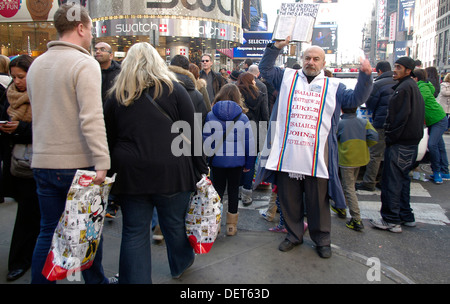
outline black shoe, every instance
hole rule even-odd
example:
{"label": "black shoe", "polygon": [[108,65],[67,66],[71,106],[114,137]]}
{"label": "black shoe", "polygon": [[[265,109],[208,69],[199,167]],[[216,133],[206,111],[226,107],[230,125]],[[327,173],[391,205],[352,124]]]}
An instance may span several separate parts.
{"label": "black shoe", "polygon": [[375,187],[373,188],[371,188],[367,186],[362,183],[356,183],[355,186],[356,190],[360,190],[369,191],[375,191]]}
{"label": "black shoe", "polygon": [[105,216],[109,218],[116,218],[117,212],[119,208],[114,202],[109,202],[107,207]]}
{"label": "black shoe", "polygon": [[318,254],[321,258],[330,258],[332,255],[331,246],[327,245],[329,246],[316,246],[316,250]]}
{"label": "black shoe", "polygon": [[7,281],[13,281],[18,279],[24,275],[26,271],[26,269],[15,269],[13,270],[8,272],[7,277]]}
{"label": "black shoe", "polygon": [[174,279],[178,279],[184,274],[186,270],[192,266],[195,260],[195,257],[194,257],[191,262],[185,269],[185,270],[178,275],[174,276],[171,277]]}
{"label": "black shoe", "polygon": [[330,205],[331,210],[335,212],[339,218],[341,218],[345,219],[346,217],[346,209],[344,209],[338,208],[331,204]]}
{"label": "black shoe", "polygon": [[303,243],[304,242],[294,243],[292,242],[287,239],[286,239],[282,242],[281,242],[278,248],[280,251],[285,252],[292,250],[294,247],[299,245]]}
{"label": "black shoe", "polygon": [[346,223],[346,227],[347,227],[356,231],[362,231],[364,228],[363,222],[362,221],[358,221],[352,218]]}

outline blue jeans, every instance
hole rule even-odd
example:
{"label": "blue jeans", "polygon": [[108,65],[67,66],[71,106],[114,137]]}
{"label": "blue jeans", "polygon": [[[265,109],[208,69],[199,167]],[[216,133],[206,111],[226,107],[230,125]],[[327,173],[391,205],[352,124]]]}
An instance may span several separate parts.
{"label": "blue jeans", "polygon": [[382,205],[380,213],[383,219],[387,222],[395,224],[400,224],[403,222],[415,222],[414,215],[410,206],[410,184],[411,180],[409,174],[417,158],[418,149],[418,145],[392,145],[386,147],[384,158],[384,163],[382,179],[381,201]]}
{"label": "blue jeans", "polygon": [[447,155],[445,147],[445,143],[443,139],[443,133],[447,130],[448,126],[448,121],[445,116],[442,120],[428,127],[429,133],[428,148],[430,156],[431,167],[433,172],[440,172],[448,175],[449,171],[448,167],[449,165]]}
{"label": "blue jeans", "polygon": [[[42,270],[46,260],[52,242],[52,238],[60,218],[65,209],[66,197],[77,169],[33,169],[34,175],[36,182],[41,215],[40,231],[34,251],[32,260],[31,275],[31,284],[38,284],[56,283],[56,281],[52,282],[46,279],[42,274]],[[108,280],[104,274],[102,264],[102,247],[103,241],[101,240],[95,258],[91,267],[82,272],[83,277],[86,284],[107,284]],[[85,170],[94,170],[92,167]]]}
{"label": "blue jeans", "polygon": [[152,283],[151,274],[151,237],[150,232],[154,207],[157,209],[159,224],[166,243],[169,265],[172,276],[179,276],[193,262],[195,255],[186,235],[185,222],[185,217],[189,206],[190,196],[191,192],[182,192],[171,195],[120,195],[121,208],[123,217],[122,239],[120,252],[119,267],[119,284],[139,284]]}
{"label": "blue jeans", "polygon": [[244,189],[250,190],[252,189],[254,173],[255,173],[255,168],[253,165],[251,169],[250,167],[250,171],[241,173],[241,180],[240,185],[242,185]]}

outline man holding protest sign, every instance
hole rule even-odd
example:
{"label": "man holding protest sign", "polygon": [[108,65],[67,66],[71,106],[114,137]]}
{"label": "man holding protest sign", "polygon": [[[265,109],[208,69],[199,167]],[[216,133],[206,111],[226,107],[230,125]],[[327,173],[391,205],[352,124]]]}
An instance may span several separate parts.
{"label": "man holding protest sign", "polygon": [[337,79],[325,77],[323,70],[325,66],[325,51],[316,45],[304,50],[302,70],[275,68],[275,60],[282,49],[290,43],[290,36],[285,40],[268,45],[259,66],[262,76],[280,92],[273,110],[267,138],[261,158],[255,185],[264,180],[277,183],[281,206],[288,232],[286,239],[279,245],[279,250],[288,251],[303,242],[304,202],[306,206],[311,239],[315,242],[317,252],[321,258],[331,258],[330,236],[331,222],[329,199],[333,199],[337,208],[346,209],[344,196],[338,175],[338,156],[336,132],[341,108],[356,108],[367,100],[372,90],[372,69],[368,60],[361,58],[361,68],[355,90],[349,90]]}

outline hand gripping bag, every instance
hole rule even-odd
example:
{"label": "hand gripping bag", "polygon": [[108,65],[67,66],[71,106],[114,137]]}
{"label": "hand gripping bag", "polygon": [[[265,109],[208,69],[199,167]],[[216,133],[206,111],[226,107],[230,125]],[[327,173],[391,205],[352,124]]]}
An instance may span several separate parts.
{"label": "hand gripping bag", "polygon": [[66,201],[65,209],[54,232],[52,243],[42,273],[49,281],[61,280],[77,271],[82,271],[89,268],[92,264],[100,241],[109,194],[115,179],[115,175],[111,178],[107,177],[101,185],[95,185],[93,181],[96,175],[95,171],[77,170],[68,193]]}
{"label": "hand gripping bag", "polygon": [[202,175],[202,179],[196,184],[197,188],[196,192],[191,196],[189,209],[185,219],[187,235],[190,243],[196,254],[204,254],[209,252],[217,236],[219,231],[223,206],[220,198],[213,186],[211,182],[206,175]]}

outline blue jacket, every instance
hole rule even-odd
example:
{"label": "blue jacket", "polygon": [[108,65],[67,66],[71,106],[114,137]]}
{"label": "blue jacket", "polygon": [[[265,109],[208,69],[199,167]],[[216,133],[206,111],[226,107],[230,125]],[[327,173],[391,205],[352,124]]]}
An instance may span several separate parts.
{"label": "blue jacket", "polygon": [[365,104],[368,109],[372,111],[373,127],[377,129],[383,129],[387,114],[388,107],[390,98],[395,93],[393,88],[399,81],[393,80],[393,71],[385,72],[375,79],[372,92],[369,98]]}
{"label": "blue jacket", "polygon": [[250,169],[254,166],[256,158],[255,140],[253,134],[250,121],[246,115],[242,113],[242,109],[238,104],[233,101],[226,100],[217,102],[212,108],[212,111],[207,114],[203,131],[203,136],[205,151],[205,155],[212,156],[216,148],[216,144],[222,142],[227,126],[226,122],[232,123],[235,118],[239,116],[232,131],[230,131],[222,145],[217,150],[210,166],[224,168],[243,167]]}
{"label": "blue jacket", "polygon": [[[328,165],[329,176],[328,191],[330,198],[334,200],[337,208],[346,208],[345,198],[343,192],[339,177],[337,135],[336,137],[338,123],[339,121],[341,108],[356,108],[367,100],[372,89],[373,83],[373,77],[360,71],[358,81],[354,90],[346,89],[345,85],[340,83],[336,95],[336,106],[334,114],[332,118],[332,125],[328,141],[329,156]],[[275,66],[276,59],[281,50],[277,49],[273,44],[269,44],[260,62],[259,67],[262,76],[278,90],[280,89],[284,73],[284,70]],[[254,186],[256,186],[263,181],[274,183],[274,171],[266,170],[261,163],[265,164],[269,155],[267,153],[260,157],[256,176]],[[270,149],[272,136],[271,131],[272,124],[269,124],[265,146]],[[271,121],[276,121],[278,110],[278,98],[271,114]]]}

